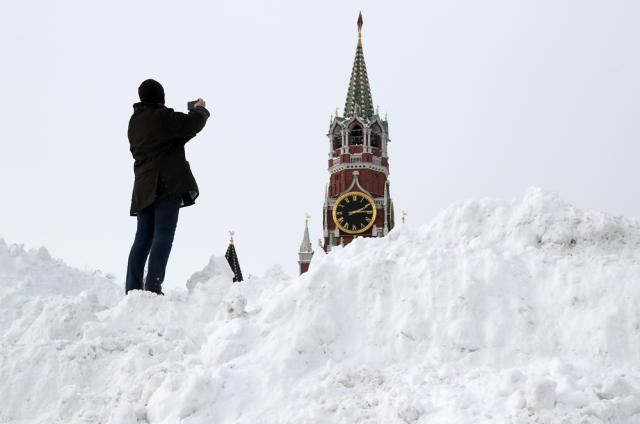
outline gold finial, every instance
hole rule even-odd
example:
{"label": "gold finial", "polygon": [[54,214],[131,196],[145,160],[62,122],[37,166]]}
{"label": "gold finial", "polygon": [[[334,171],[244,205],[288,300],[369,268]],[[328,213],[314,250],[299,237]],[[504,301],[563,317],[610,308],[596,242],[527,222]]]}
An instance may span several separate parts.
{"label": "gold finial", "polygon": [[404,224],[407,216],[409,215],[403,210],[401,214],[402,223]]}
{"label": "gold finial", "polygon": [[359,16],[357,21],[358,31],[358,44],[361,45],[362,43],[362,33],[363,19],[362,14],[360,11]]}
{"label": "gold finial", "polygon": [[230,232],[229,230],[230,238],[230,244],[234,244],[234,239],[235,231],[231,230]]}
{"label": "gold finial", "polygon": [[309,213],[305,213],[305,223],[306,223],[310,220],[311,216]]}

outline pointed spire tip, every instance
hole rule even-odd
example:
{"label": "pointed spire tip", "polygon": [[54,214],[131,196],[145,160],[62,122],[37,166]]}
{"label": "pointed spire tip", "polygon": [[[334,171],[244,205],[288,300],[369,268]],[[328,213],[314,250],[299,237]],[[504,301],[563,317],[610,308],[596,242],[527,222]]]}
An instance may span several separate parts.
{"label": "pointed spire tip", "polygon": [[303,235],[303,239],[301,245],[300,244],[299,254],[310,253],[314,252],[313,251],[312,245],[310,241],[308,222],[311,217],[307,212],[305,215],[305,226]]}

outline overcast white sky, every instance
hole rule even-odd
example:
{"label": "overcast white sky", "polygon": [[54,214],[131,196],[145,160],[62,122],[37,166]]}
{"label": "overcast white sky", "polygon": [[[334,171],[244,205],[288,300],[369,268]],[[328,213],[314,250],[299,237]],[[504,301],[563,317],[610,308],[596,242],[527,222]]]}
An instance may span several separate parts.
{"label": "overcast white sky", "polygon": [[327,132],[330,115],[344,104],[356,43],[357,11],[364,12],[364,50],[375,104],[390,117],[392,194],[398,210],[408,210],[410,226],[423,224],[452,202],[481,197],[519,198],[531,184],[555,191],[580,207],[639,217],[640,209],[638,161],[640,157],[640,2],[575,0],[481,1],[228,1],[112,1],[5,1],[0,4],[0,118],[2,150],[0,157],[0,238],[30,247],[47,246],[54,255],[77,267],[102,269],[124,280],[127,258],[135,230],[135,219],[128,216],[133,175],[126,130],[139,83],[150,76],[164,84],[168,106],[184,111],[187,100],[204,97],[213,113],[204,131],[188,145],[187,154],[202,193],[196,205],[182,210],[165,283],[170,287],[182,286],[191,273],[203,267],[211,254],[224,255],[230,229],[237,230],[237,248],[244,274],[259,274],[277,262],[294,275],[305,211],[312,213],[312,238],[321,237],[321,210],[327,174]]}

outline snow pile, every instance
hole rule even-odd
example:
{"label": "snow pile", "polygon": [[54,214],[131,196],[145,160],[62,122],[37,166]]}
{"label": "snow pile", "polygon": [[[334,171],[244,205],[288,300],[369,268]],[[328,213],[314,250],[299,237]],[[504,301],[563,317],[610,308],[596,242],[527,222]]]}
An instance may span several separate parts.
{"label": "snow pile", "polygon": [[67,334],[70,329],[64,326],[72,324],[73,319],[68,319],[67,314],[77,314],[85,316],[114,305],[120,300],[122,290],[110,281],[111,276],[103,276],[100,272],[88,273],[68,267],[58,259],[53,259],[45,248],[27,251],[20,245],[8,245],[0,238],[0,337],[8,338],[15,343],[37,342],[44,332],[49,333],[47,337],[55,337],[55,333],[60,332],[62,336]]}
{"label": "snow pile", "polygon": [[[521,202],[505,202],[485,199],[452,206],[419,231],[399,227],[384,239],[360,239],[327,255],[316,253],[309,274],[290,279],[277,266],[261,277],[233,285],[224,258],[215,258],[187,282],[188,292],[172,292],[163,298],[143,292],[125,297],[102,277],[77,273],[36,252],[15,254],[0,244],[0,288],[10,293],[1,299],[0,374],[0,422],[209,423],[571,423],[640,423],[640,373],[635,367],[640,354],[640,227],[637,221],[579,210],[549,194],[532,188]],[[70,290],[60,296],[64,283]]]}

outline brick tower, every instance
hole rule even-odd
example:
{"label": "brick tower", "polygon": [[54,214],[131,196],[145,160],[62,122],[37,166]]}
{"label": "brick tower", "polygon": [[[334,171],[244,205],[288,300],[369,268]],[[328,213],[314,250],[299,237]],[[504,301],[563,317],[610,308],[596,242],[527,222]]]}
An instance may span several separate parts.
{"label": "brick tower", "polygon": [[390,141],[386,116],[383,120],[374,108],[363,52],[362,39],[362,29],[363,21],[361,13],[357,20],[358,34],[358,41],[343,116],[332,117],[328,135],[329,141],[328,168],[330,180],[327,186],[323,212],[323,248],[328,253],[333,246],[347,244],[357,237],[383,237],[394,227],[394,214],[393,203],[390,196],[389,165],[387,146]]}

